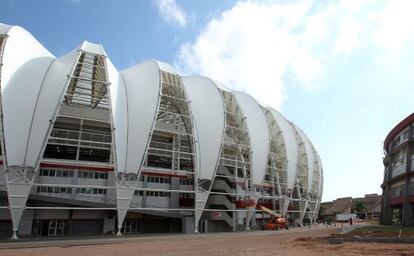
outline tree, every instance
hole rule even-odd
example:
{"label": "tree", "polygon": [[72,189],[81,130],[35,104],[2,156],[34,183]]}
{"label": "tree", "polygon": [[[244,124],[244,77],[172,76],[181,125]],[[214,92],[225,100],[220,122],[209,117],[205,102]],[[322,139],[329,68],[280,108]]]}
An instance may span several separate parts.
{"label": "tree", "polygon": [[366,211],[366,207],[364,203],[360,200],[354,200],[352,204],[351,212],[357,214],[358,218],[360,216],[364,216],[364,215]]}
{"label": "tree", "polygon": [[323,219],[322,217],[325,212],[327,208],[327,205],[322,203],[320,206],[318,214],[318,218],[319,220]]}

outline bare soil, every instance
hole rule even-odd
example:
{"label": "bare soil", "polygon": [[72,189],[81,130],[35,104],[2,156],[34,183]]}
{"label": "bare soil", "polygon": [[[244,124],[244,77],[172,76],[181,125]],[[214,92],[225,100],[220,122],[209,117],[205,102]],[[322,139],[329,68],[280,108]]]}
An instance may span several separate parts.
{"label": "bare soil", "polygon": [[[119,239],[104,239],[100,238],[87,240],[33,241],[0,244],[0,248],[12,247],[16,249],[0,249],[0,256],[35,256],[44,256],[48,255],[59,256],[73,255],[77,256],[90,255],[97,255],[101,256],[118,255],[126,256],[133,255],[149,255],[153,256],[164,255],[174,256],[183,255],[219,256],[236,255],[255,255],[259,256],[268,255],[293,256],[335,255],[340,256],[369,255],[395,255],[414,256],[414,244],[391,244],[369,243],[356,243],[330,244],[323,238],[339,230],[338,229],[322,227],[324,228],[307,228],[277,231],[263,231],[232,233],[216,233],[192,235],[177,235],[142,237],[126,237]],[[18,248],[20,247],[33,247],[31,248]]]}
{"label": "bare soil", "polygon": [[404,238],[414,238],[414,230],[412,227],[408,228],[401,228],[401,234],[400,232],[400,228],[398,227],[380,226],[367,226],[346,234],[333,234],[330,236],[334,237],[338,237],[347,238],[357,236],[363,238],[399,238],[397,237]]}

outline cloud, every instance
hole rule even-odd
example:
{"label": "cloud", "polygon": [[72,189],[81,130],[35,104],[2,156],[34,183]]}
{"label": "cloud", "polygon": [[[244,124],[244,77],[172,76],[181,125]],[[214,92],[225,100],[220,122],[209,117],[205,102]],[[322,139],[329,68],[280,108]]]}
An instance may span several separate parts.
{"label": "cloud", "polygon": [[181,7],[177,5],[176,1],[174,0],[156,0],[156,5],[157,3],[158,10],[161,16],[168,24],[184,27],[187,25],[187,15]]}
{"label": "cloud", "polygon": [[287,81],[294,81],[306,90],[318,91],[329,67],[335,64],[335,60],[362,48],[379,47],[389,49],[401,47],[409,36],[413,34],[414,20],[409,13],[411,1],[384,1],[380,2],[371,0],[359,1],[319,1],[306,0],[289,2],[271,1],[243,1],[236,3],[233,7],[210,19],[193,42],[184,43],[181,47],[176,59],[176,65],[184,74],[199,74],[209,76],[222,82],[232,89],[244,91],[254,96],[263,103],[279,109],[287,98]]}
{"label": "cloud", "polygon": [[409,0],[394,0],[389,2],[387,6],[379,12],[371,15],[370,17],[372,22],[377,23],[378,25],[372,34],[372,40],[380,47],[387,48],[393,51],[398,51],[406,45],[406,44],[414,39],[414,18],[412,12],[414,6],[414,2]]}

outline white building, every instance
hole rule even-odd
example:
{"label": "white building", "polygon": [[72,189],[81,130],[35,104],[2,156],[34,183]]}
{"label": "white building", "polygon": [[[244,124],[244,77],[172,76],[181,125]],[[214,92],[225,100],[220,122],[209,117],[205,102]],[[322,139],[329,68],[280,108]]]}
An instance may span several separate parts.
{"label": "white building", "polygon": [[120,72],[113,65],[101,45],[84,42],[81,46],[65,55],[57,58],[46,49],[29,33],[21,27],[0,24],[1,152],[0,185],[0,237],[12,236],[153,232],[202,232],[240,230],[258,227],[271,216],[258,210],[259,205],[281,212],[294,224],[301,224],[304,219],[312,220],[316,218],[321,198],[323,180],[321,160],[306,134],[276,111],[262,105],[245,93],[231,91],[218,82],[206,77],[181,77],[170,65],[156,61],[148,61]]}

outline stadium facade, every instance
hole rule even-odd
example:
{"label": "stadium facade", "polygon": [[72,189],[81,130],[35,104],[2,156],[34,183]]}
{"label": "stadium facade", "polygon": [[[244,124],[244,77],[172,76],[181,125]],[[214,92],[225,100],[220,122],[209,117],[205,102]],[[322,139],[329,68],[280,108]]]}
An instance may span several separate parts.
{"label": "stadium facade", "polygon": [[270,215],[259,210],[259,205],[280,212],[294,225],[316,220],[323,188],[323,175],[320,157],[304,132],[273,109],[262,105],[245,93],[232,91],[218,82],[206,77],[181,77],[170,65],[156,61],[148,61],[119,72],[113,65],[101,45],[85,42],[78,48],[57,59],[29,33],[20,27],[0,24],[1,149],[0,190],[0,236],[56,236],[70,234],[114,234],[144,232],[205,232],[241,230],[258,227],[269,219]]}
{"label": "stadium facade", "polygon": [[392,225],[414,226],[414,167],[414,142],[413,138],[414,112],[403,120],[389,132],[384,142],[384,148],[385,156],[383,162],[385,167],[383,184],[381,185],[383,193],[381,212],[381,224]]}

